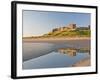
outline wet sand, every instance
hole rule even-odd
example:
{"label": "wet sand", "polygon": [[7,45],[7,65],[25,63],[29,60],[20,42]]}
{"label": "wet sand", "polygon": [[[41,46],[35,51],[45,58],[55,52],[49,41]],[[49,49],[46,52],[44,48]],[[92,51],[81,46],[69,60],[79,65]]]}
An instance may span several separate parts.
{"label": "wet sand", "polygon": [[73,67],[77,67],[90,66],[91,64],[90,57],[82,60],[81,60],[78,62],[72,65]]}
{"label": "wet sand", "polygon": [[[69,47],[70,48],[74,48],[78,49],[86,47],[84,48],[90,48],[90,39],[56,39],[58,40],[54,39],[42,39],[38,40],[34,39],[23,39],[23,61],[25,61],[33,58],[38,57],[42,55],[48,54],[49,53],[60,48],[65,48]],[[34,50],[35,48],[34,53],[38,53],[34,55],[33,56],[32,50],[33,52],[33,48]],[[33,44],[38,44],[36,46]]]}
{"label": "wet sand", "polygon": [[[84,38],[86,37],[82,38],[37,38],[39,39],[33,38],[29,38],[31,39],[27,38],[23,39],[23,59],[25,61],[29,59],[36,58],[34,57],[39,57],[39,56],[47,54],[53,51],[54,50],[56,50],[60,48],[64,48],[67,47],[65,48],[69,47],[78,49],[79,48],[85,48],[83,47],[88,48],[90,48],[90,38]],[[33,55],[33,52],[32,54],[30,53],[34,50],[32,49],[36,49],[35,52],[36,53],[38,54]],[[34,46],[34,44],[37,44],[37,46]],[[25,50],[24,49],[29,49],[27,51]],[[41,42],[41,46],[40,44]]]}
{"label": "wet sand", "polygon": [[81,48],[86,47],[90,48],[90,38],[85,37],[83,38],[43,38],[33,39],[35,38],[27,39],[23,39],[23,43],[49,43],[53,44],[60,45],[60,46],[64,44],[67,44],[67,46],[77,48]]}

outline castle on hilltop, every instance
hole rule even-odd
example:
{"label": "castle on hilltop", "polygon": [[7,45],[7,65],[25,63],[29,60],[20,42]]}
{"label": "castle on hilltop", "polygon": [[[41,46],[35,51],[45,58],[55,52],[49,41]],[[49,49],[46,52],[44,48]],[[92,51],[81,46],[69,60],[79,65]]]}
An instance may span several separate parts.
{"label": "castle on hilltop", "polygon": [[76,24],[69,24],[68,26],[57,28],[53,29],[52,32],[58,31],[71,30],[75,30],[76,28]]}
{"label": "castle on hilltop", "polygon": [[55,28],[51,31],[54,32],[59,31],[63,31],[67,30],[68,31],[73,30],[80,29],[84,30],[82,29],[86,30],[84,29],[90,29],[90,25],[87,26],[89,27],[81,27],[79,28],[75,25],[77,24],[70,24],[68,25],[63,27],[57,28]]}

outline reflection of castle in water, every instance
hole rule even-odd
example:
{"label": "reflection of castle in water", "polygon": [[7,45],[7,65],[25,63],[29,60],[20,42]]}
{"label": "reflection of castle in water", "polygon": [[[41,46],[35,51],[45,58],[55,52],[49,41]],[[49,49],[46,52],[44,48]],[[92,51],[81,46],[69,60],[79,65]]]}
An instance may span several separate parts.
{"label": "reflection of castle in water", "polygon": [[90,55],[90,50],[88,49],[83,49],[85,48],[81,49],[69,48],[62,48],[58,50],[58,52],[69,55],[69,56],[73,56],[72,57],[77,55],[77,52],[87,53],[86,52]]}
{"label": "reflection of castle in water", "polygon": [[68,48],[62,48],[58,50],[58,52],[69,55],[70,56],[76,56],[77,49],[76,51],[76,49]]}

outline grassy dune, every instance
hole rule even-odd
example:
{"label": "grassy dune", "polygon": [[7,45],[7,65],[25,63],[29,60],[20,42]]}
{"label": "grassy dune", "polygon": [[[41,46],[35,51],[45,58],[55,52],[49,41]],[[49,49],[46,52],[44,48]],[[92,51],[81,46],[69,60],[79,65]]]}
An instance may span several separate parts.
{"label": "grassy dune", "polygon": [[90,37],[90,30],[79,30],[75,29],[77,30],[64,31],[51,32],[48,33],[43,35],[42,37]]}
{"label": "grassy dune", "polygon": [[70,30],[56,31],[52,32],[54,31],[50,32],[49,32],[45,34],[44,34],[41,36],[33,36],[27,37],[23,37],[23,39],[40,39],[51,38],[49,39],[54,38],[90,38],[91,33],[90,29],[83,29],[79,28],[81,29],[76,28],[75,30]]}

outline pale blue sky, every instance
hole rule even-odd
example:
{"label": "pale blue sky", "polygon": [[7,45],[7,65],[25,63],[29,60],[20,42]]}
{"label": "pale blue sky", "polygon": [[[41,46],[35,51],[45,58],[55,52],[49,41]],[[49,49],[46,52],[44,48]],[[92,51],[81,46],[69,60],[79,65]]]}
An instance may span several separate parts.
{"label": "pale blue sky", "polygon": [[31,11],[23,10],[23,36],[39,36],[49,32],[54,28],[61,27],[65,26],[71,23],[73,23],[77,24],[78,28],[79,27],[83,26],[82,27],[90,25],[90,14],[88,13],[81,13],[65,12],[54,12],[38,11]]}

